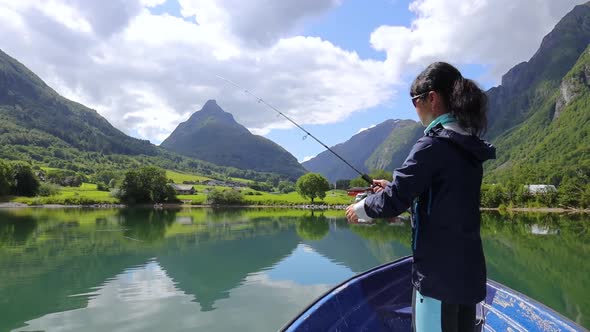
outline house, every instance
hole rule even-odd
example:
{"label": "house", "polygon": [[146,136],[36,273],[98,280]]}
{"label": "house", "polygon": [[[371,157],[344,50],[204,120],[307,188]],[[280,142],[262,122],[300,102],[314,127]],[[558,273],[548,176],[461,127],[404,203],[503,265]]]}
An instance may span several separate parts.
{"label": "house", "polygon": [[558,192],[555,186],[553,185],[538,184],[536,185],[526,185],[525,188],[530,194],[534,195],[552,193]]}
{"label": "house", "polygon": [[193,185],[188,184],[177,184],[171,183],[170,186],[175,190],[177,194],[186,195],[190,195],[195,194],[196,190],[195,190]]}
{"label": "house", "polygon": [[347,195],[350,196],[355,196],[362,193],[368,193],[372,190],[371,189],[370,187],[354,187],[347,189]]}
{"label": "house", "polygon": [[38,171],[36,171],[35,174],[40,181],[45,182],[46,180],[46,173],[44,171],[40,170]]}
{"label": "house", "polygon": [[193,224],[193,217],[191,216],[177,216],[176,219],[176,223],[183,225],[189,225]]}

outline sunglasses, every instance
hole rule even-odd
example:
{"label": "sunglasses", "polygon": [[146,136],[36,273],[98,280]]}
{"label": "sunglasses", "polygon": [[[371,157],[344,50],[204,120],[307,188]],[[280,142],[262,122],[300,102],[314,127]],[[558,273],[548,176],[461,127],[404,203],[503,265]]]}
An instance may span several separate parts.
{"label": "sunglasses", "polygon": [[412,104],[413,102],[414,107],[416,107],[416,104],[417,100],[418,100],[428,94],[430,92],[425,92],[418,95],[414,96],[411,97]]}

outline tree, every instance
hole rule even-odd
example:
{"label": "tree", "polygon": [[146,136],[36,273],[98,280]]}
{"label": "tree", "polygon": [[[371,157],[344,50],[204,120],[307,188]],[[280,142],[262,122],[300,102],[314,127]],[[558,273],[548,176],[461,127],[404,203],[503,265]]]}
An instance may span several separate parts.
{"label": "tree", "polygon": [[481,206],[488,208],[496,208],[501,204],[506,203],[506,195],[504,189],[501,185],[497,184],[483,184],[481,190]]}
{"label": "tree", "polygon": [[40,185],[38,193],[39,196],[45,196],[43,197],[51,196],[59,194],[60,190],[60,186],[57,185],[53,183],[47,182],[42,182]]}
{"label": "tree", "polygon": [[165,171],[159,168],[152,166],[147,166],[136,170],[134,169],[127,171],[121,186],[121,201],[132,204],[139,203],[155,203],[172,202],[176,201],[174,189],[168,185]]}
{"label": "tree", "polygon": [[[380,169],[374,169],[368,174],[370,178],[375,179],[383,179],[387,180],[391,182],[393,178],[393,176],[392,172]],[[365,187],[371,185],[360,176],[350,181],[350,186],[353,187]]]}
{"label": "tree", "polygon": [[321,175],[317,173],[307,173],[298,179],[295,186],[297,191],[303,198],[307,198],[311,199],[312,204],[316,197],[321,199],[325,198],[327,192],[330,188],[329,181]]}
{"label": "tree", "polygon": [[34,174],[31,166],[27,163],[20,161],[12,163],[12,173],[14,181],[11,188],[11,194],[19,196],[29,196],[29,197],[37,195],[40,185],[39,181]]}
{"label": "tree", "polygon": [[1,160],[0,161],[0,196],[6,195],[10,193],[10,190],[12,186],[13,180],[12,169],[9,164],[6,163]]}
{"label": "tree", "polygon": [[586,185],[580,199],[580,206],[584,208],[590,208],[590,183],[588,184],[586,184]]}
{"label": "tree", "polygon": [[580,204],[580,199],[583,192],[583,188],[579,184],[574,178],[566,177],[559,186],[558,191],[558,201],[559,205],[567,208],[572,207],[578,207]]}
{"label": "tree", "polygon": [[349,183],[350,187],[367,187],[370,185],[360,176],[356,178],[349,181],[351,182]]}
{"label": "tree", "polygon": [[393,179],[393,173],[390,171],[385,170],[381,169],[373,169],[369,174],[370,177],[374,179],[383,179],[387,180],[391,182]]}
{"label": "tree", "polygon": [[65,170],[60,169],[56,170],[52,170],[47,172],[46,177],[47,181],[63,186],[74,187],[80,187],[85,180],[87,180],[83,174],[77,173],[71,170]]}
{"label": "tree", "polygon": [[112,188],[115,186],[110,186],[111,181],[113,181],[113,185],[115,183],[122,178],[123,174],[120,172],[112,170],[100,170],[94,174],[91,178],[92,182],[97,184],[101,182],[105,184],[109,184],[110,188]]}
{"label": "tree", "polygon": [[267,183],[255,181],[255,182],[252,183],[248,185],[251,189],[253,189],[259,191],[271,192],[272,190],[272,186]]}
{"label": "tree", "polygon": [[244,204],[244,196],[240,191],[231,189],[222,191],[217,189],[213,189],[208,193],[207,198],[207,203],[214,205],[240,205]]}
{"label": "tree", "polygon": [[293,183],[289,181],[280,181],[278,185],[277,190],[281,192],[282,193],[287,193],[295,191],[295,187]]}
{"label": "tree", "polygon": [[335,189],[340,189],[345,190],[349,188],[350,186],[351,180],[346,179],[342,179],[336,181]]}

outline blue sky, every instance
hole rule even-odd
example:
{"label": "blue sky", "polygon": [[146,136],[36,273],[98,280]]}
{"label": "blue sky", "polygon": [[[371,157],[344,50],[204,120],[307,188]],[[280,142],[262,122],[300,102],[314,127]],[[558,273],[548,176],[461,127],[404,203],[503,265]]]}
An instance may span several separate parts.
{"label": "blue sky", "polygon": [[[414,15],[408,8],[411,1],[389,0],[374,0],[370,2],[359,0],[345,1],[341,6],[317,19],[310,22],[303,31],[304,35],[318,36],[348,50],[356,52],[359,56],[365,59],[372,59],[385,60],[386,56],[384,52],[377,51],[371,47],[369,40],[371,33],[381,25],[410,26]],[[367,128],[392,118],[419,120],[407,95],[413,76],[411,72],[405,79],[406,85],[402,87],[399,98],[388,104],[368,109],[354,114],[342,122],[326,125],[306,125],[305,128],[319,139],[329,146],[344,142],[354,135],[362,128]],[[285,147],[300,161],[307,157],[315,156],[326,149],[311,139],[301,140],[306,135],[297,128],[280,130],[272,130],[266,137]],[[470,65],[457,65],[465,77],[479,78],[485,73],[484,65],[474,64]],[[478,81],[486,89],[494,86],[494,81]]]}
{"label": "blue sky", "polygon": [[[301,34],[307,36],[316,36],[331,42],[343,49],[357,53],[362,59],[373,59],[382,61],[386,59],[386,54],[371,47],[369,40],[372,32],[378,27],[382,25],[405,26],[409,27],[416,15],[409,10],[410,1],[392,0],[373,0],[369,2],[360,0],[349,0],[327,13],[306,21],[300,29]],[[413,107],[405,92],[409,89],[409,85],[417,72],[412,72],[404,77],[405,83],[402,87],[400,97],[389,103],[361,111],[353,114],[344,120],[336,123],[317,125],[304,125],[305,129],[329,146],[344,142],[362,129],[378,124],[390,118],[409,119],[418,120]],[[325,149],[312,139],[302,139],[306,134],[296,127],[289,129],[273,129],[265,136],[287,149],[300,161],[318,154]],[[181,8],[176,0],[168,0],[164,3],[149,10],[155,14],[167,14],[182,17]],[[464,65],[457,65],[466,77],[479,78],[485,73],[485,66],[477,64]],[[493,86],[495,82],[489,80],[478,82],[486,89]],[[261,106],[258,112],[274,112],[269,109],[265,109]],[[269,97],[258,95],[264,99]]]}
{"label": "blue sky", "polygon": [[220,80],[217,75],[233,80],[287,114],[329,146],[344,142],[360,130],[390,119],[418,119],[408,97],[409,85],[418,72],[434,61],[447,61],[457,66],[465,77],[475,79],[485,90],[498,84],[502,75],[516,64],[529,59],[539,47],[542,39],[566,13],[586,0],[537,0],[532,7],[529,0],[277,0],[112,0],[107,4],[99,0],[56,0],[49,2],[0,0],[0,37],[3,41],[2,49],[26,65],[63,96],[93,108],[117,128],[130,135],[159,144],[182,122],[201,108],[208,99],[216,99],[219,105],[253,133],[263,135],[281,145],[300,161],[323,151],[323,147],[311,139],[302,140],[304,134],[237,89]]}

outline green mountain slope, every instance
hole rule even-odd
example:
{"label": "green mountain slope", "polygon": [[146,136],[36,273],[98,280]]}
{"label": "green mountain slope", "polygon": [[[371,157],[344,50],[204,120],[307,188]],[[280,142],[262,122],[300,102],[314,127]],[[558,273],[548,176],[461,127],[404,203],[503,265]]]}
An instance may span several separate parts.
{"label": "green mountain slope", "polygon": [[511,130],[533,115],[536,111],[543,108],[546,100],[550,98],[566,73],[570,70],[590,41],[590,2],[576,7],[567,14],[543,40],[538,50],[528,62],[521,63],[514,67],[503,76],[501,85],[487,91],[489,99],[489,128],[487,138],[494,140],[507,131]]}
{"label": "green mountain slope", "polygon": [[549,95],[543,100],[539,108],[520,126],[499,137],[495,142],[499,152],[497,160],[493,161],[488,165],[490,172],[488,179],[494,181],[513,179],[530,183],[540,181],[558,184],[565,177],[576,177],[581,174],[590,174],[590,47],[584,51],[575,64],[562,80],[558,88],[553,89]]}
{"label": "green mountain slope", "polygon": [[392,171],[402,165],[414,144],[423,134],[424,127],[418,122],[406,120],[402,126],[391,132],[389,136],[376,148],[364,164],[370,169],[382,169]]}
{"label": "green mountain slope", "polygon": [[239,177],[262,181],[279,177],[278,175],[215,165],[211,163],[186,157],[160,148],[147,141],[128,136],[113,126],[95,111],[61,96],[21,63],[0,50],[0,159],[29,161],[36,164],[57,168],[68,169],[86,174],[92,174],[100,170],[124,170],[142,165],[153,165],[172,170],[180,170],[215,177]]}
{"label": "green mountain slope", "polygon": [[111,125],[95,111],[60,96],[37,76],[23,65],[0,50],[0,145],[10,145],[14,144],[23,145],[47,146],[52,145],[65,147],[66,146],[88,151],[134,155],[142,154],[149,155],[157,154],[157,148],[145,140],[136,139],[128,136]]}
{"label": "green mountain slope", "polygon": [[[590,128],[590,93],[587,86],[590,81],[590,68],[588,50],[584,51],[590,43],[590,2],[576,7],[561,19],[555,27],[543,40],[539,48],[529,61],[518,64],[502,77],[502,84],[487,91],[489,102],[488,124],[489,128],[486,138],[497,146],[497,159],[485,163],[487,182],[540,183],[560,184],[563,178],[590,179],[590,140],[588,136]],[[422,128],[418,123],[393,130],[388,137],[379,137],[380,143],[374,140],[369,144],[349,144],[353,139],[335,147],[364,171],[368,169],[379,169],[392,170],[401,165],[415,141],[422,135]],[[329,157],[322,154],[303,165],[308,169],[338,178],[355,177],[355,173],[345,174],[337,171],[347,167],[333,157],[332,166],[322,159]]]}
{"label": "green mountain slope", "polygon": [[200,111],[195,112],[186,122],[181,123],[167,139],[162,142],[161,147],[188,156],[211,162],[218,165],[230,166],[242,169],[249,169],[258,171],[278,173],[295,179],[305,173],[305,170],[292,155],[277,144],[263,137],[251,134],[246,128],[236,122],[231,114],[223,111],[214,100],[209,100]]}
{"label": "green mountain slope", "polygon": [[[388,120],[376,126],[358,133],[345,142],[330,148],[337,153],[363,173],[373,169],[384,169],[392,171],[402,163],[396,164],[400,159],[403,163],[407,153],[415,141],[412,134],[417,123],[411,120]],[[308,161],[303,163],[304,167],[310,171],[319,173],[326,177],[331,183],[341,179],[352,179],[359,175],[329,151],[325,151]]]}

